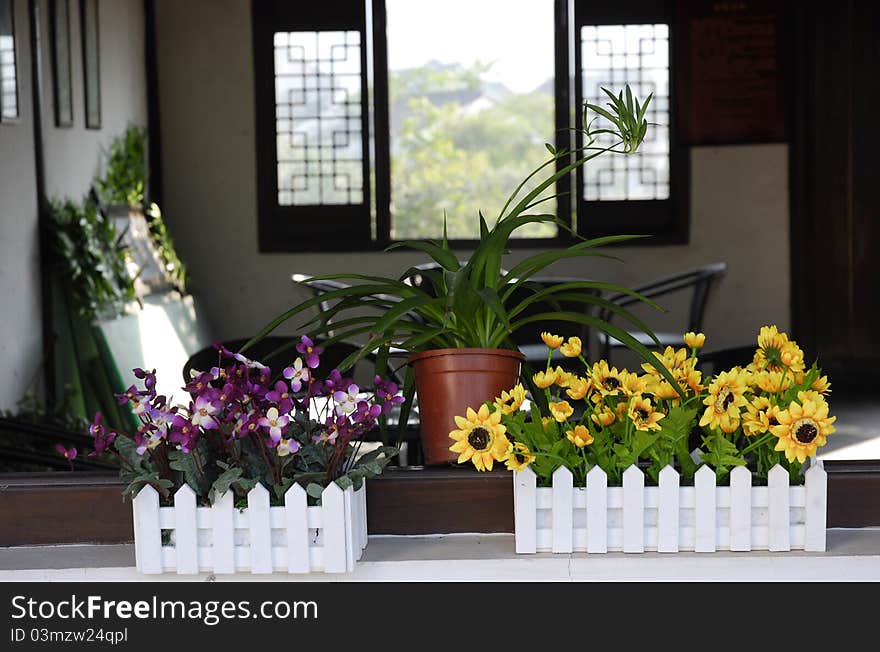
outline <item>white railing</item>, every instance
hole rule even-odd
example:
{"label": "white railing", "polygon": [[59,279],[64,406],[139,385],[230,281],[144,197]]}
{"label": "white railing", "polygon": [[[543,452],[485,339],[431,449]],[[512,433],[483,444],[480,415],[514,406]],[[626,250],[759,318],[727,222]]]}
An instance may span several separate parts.
{"label": "white railing", "polygon": [[366,486],[356,491],[350,488],[343,491],[334,482],[323,490],[320,506],[308,506],[306,491],[296,483],[285,493],[284,506],[270,506],[269,491],[259,484],[247,494],[247,508],[239,510],[234,507],[232,491],[228,491],[210,507],[197,507],[195,492],[186,484],[174,494],[174,507],[160,507],[158,493],[149,485],[142,488],[133,501],[136,561],[138,571],[147,574],[174,572],[180,574],[249,572],[259,574],[281,571],[291,573],[325,572],[336,573],[352,571],[367,544]]}
{"label": "white railing", "polygon": [[528,468],[514,474],[515,539],[517,553],[585,551],[589,553],[658,551],[663,552],[694,551],[698,552],[767,550],[772,551],[804,550],[825,551],[827,476],[821,462],[814,462],[807,471],[804,485],[789,486],[789,473],[778,464],[768,473],[768,486],[752,486],[752,475],[744,466],[732,469],[729,486],[716,486],[715,472],[705,465],[696,472],[694,486],[680,486],[678,473],[669,465],[660,472],[659,486],[645,487],[645,477],[637,467],[631,466],[623,473],[623,487],[607,487],[607,475],[598,466],[587,472],[586,487],[574,487],[571,471],[562,466],[554,473],[551,488],[536,488],[536,475]]}

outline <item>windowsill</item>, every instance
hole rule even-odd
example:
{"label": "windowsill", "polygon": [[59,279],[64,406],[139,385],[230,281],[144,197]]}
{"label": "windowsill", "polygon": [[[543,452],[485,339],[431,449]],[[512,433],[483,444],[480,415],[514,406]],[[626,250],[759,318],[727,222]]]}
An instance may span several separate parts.
{"label": "windowsill", "polygon": [[426,536],[372,536],[363,556],[352,573],[292,575],[286,573],[217,575],[206,573],[191,576],[139,574],[134,567],[133,545],[91,545],[0,548],[0,581],[251,581],[520,581],[830,581],[880,581],[880,528],[858,529],[828,529],[828,549],[822,553],[798,551],[781,553],[755,552],[604,554],[589,555],[585,553],[517,555],[514,551],[514,537],[509,534],[461,534]]}

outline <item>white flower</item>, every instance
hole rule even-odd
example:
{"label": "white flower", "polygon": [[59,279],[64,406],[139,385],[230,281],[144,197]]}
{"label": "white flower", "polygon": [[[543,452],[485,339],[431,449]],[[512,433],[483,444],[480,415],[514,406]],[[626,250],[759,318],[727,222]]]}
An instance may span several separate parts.
{"label": "white flower", "polygon": [[346,392],[341,391],[337,391],[332,395],[336,404],[336,413],[341,416],[342,414],[348,415],[354,412],[357,407],[357,397],[360,390],[356,384],[351,384]]}

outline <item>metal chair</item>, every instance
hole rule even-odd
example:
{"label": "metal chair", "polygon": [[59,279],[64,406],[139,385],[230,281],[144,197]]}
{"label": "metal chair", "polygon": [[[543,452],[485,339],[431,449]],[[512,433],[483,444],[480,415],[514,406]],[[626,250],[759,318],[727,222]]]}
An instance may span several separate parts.
{"label": "metal chair", "polygon": [[[687,321],[686,331],[697,332],[701,330],[706,307],[710,293],[722,276],[726,273],[728,266],[726,262],[717,262],[654,281],[632,289],[642,295],[653,299],[676,292],[692,289],[692,293]],[[641,331],[626,331],[633,337],[646,347],[655,349],[682,345],[682,333],[655,332],[659,345],[646,333]],[[608,361],[613,349],[625,347],[624,343],[600,331],[597,336],[602,357]],[[606,298],[618,306],[626,307],[639,303],[639,299],[625,294],[615,294]],[[616,314],[606,308],[599,312],[599,317],[611,323]]]}

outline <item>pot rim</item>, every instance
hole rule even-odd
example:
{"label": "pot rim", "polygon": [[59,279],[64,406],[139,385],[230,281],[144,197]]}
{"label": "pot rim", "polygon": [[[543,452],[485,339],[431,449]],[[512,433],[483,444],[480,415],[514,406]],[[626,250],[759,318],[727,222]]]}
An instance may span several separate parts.
{"label": "pot rim", "polygon": [[525,356],[522,352],[508,349],[494,348],[475,348],[463,347],[461,348],[453,348],[433,349],[424,351],[410,355],[407,359],[408,364],[424,359],[449,355],[486,355],[513,358],[515,358],[521,361],[525,360]]}

